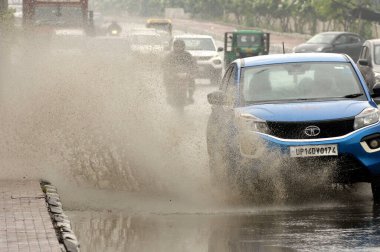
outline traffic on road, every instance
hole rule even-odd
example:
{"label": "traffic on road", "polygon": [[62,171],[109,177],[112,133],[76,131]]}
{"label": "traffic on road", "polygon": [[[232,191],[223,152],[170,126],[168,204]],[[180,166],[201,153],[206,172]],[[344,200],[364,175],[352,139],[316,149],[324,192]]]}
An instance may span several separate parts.
{"label": "traffic on road", "polygon": [[[0,43],[1,64],[0,113],[2,117],[0,131],[3,141],[0,156],[6,168],[0,175],[3,180],[46,180],[57,188],[64,209],[83,251],[349,251],[380,251],[380,114],[378,102],[380,96],[378,39],[369,35],[364,11],[353,24],[326,21],[322,16],[315,24],[294,14],[264,22],[265,15],[251,20],[246,12],[241,17],[226,7],[223,21],[205,21],[205,16],[187,15],[184,8],[161,8],[166,11],[157,15],[148,8],[129,6],[129,13],[107,12],[103,14],[87,1],[43,1],[26,1],[14,15],[21,19],[8,43]],[[352,3],[351,20],[362,9]],[[268,29],[269,24],[283,28],[281,32]],[[305,27],[300,28],[295,21],[305,22]],[[305,7],[319,9],[311,3]]]}

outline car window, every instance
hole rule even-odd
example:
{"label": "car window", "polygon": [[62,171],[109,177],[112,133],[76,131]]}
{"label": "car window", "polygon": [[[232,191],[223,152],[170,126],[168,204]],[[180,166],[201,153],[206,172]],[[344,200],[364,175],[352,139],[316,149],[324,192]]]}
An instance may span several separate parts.
{"label": "car window", "polygon": [[247,68],[243,72],[243,98],[248,103],[288,100],[309,99],[319,99],[342,98],[347,95],[351,94],[362,93],[360,84],[354,71],[350,63],[337,63],[305,63],[301,64],[295,63],[281,64]]}
{"label": "car window", "polygon": [[216,49],[212,39],[210,38],[180,38],[185,42],[186,48],[186,50],[194,51],[197,50],[201,51],[203,50],[212,51],[216,51]]}
{"label": "car window", "polygon": [[358,43],[362,42],[361,41],[360,37],[353,35],[349,35],[348,38],[348,43],[354,44]]}
{"label": "car window", "polygon": [[369,56],[368,54],[369,50],[367,46],[363,46],[361,51],[360,58],[361,59],[366,59],[370,58],[367,56]]}
{"label": "car window", "polygon": [[348,42],[348,37],[345,35],[340,35],[334,42],[334,44],[347,44]]}
{"label": "car window", "polygon": [[255,45],[260,45],[261,43],[261,35],[257,34],[241,34],[237,35],[237,46],[240,47],[251,47]]}
{"label": "car window", "polygon": [[330,44],[334,40],[335,36],[334,34],[330,34],[322,33],[323,34],[318,34],[314,36],[305,43],[316,44],[321,44],[319,43],[326,44]]}

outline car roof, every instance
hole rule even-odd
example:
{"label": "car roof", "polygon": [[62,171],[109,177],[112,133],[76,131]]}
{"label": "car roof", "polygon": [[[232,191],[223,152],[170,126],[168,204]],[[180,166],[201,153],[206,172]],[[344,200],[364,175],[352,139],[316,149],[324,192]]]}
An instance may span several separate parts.
{"label": "car roof", "polygon": [[[359,34],[351,32],[334,31],[333,31],[328,31],[330,32],[322,32],[318,34],[330,34],[335,35],[346,34],[350,34],[360,36]],[[317,34],[316,34],[314,35],[319,35]]]}
{"label": "car roof", "polygon": [[368,42],[374,44],[377,44],[375,45],[380,44],[380,39],[370,39],[372,40],[367,40],[364,42]]}
{"label": "car roof", "polygon": [[265,65],[274,64],[288,63],[307,62],[349,62],[349,60],[346,56],[342,54],[328,53],[290,53],[288,54],[276,54],[250,57],[242,59],[242,66],[245,67]]}
{"label": "car roof", "polygon": [[208,35],[194,34],[181,34],[183,35],[178,35],[174,36],[175,40],[177,38],[210,38],[212,39],[213,37]]}

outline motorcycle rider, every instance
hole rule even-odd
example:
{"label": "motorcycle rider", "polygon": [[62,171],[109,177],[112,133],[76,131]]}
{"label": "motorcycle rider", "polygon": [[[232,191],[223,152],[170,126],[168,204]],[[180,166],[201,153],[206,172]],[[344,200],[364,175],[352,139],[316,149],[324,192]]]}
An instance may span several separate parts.
{"label": "motorcycle rider", "polygon": [[[121,31],[122,33],[122,28],[116,21],[112,21],[110,25],[109,25],[107,29],[107,33],[110,35],[120,35]],[[116,31],[116,34],[114,34],[114,31]]]}
{"label": "motorcycle rider", "polygon": [[168,54],[164,59],[163,63],[164,77],[164,83],[169,90],[171,86],[177,83],[171,83],[171,78],[174,74],[179,72],[183,73],[187,73],[189,77],[188,86],[188,98],[189,102],[193,103],[194,101],[193,96],[195,88],[195,75],[197,68],[196,64],[192,56],[189,52],[185,51],[185,42],[180,39],[176,39],[173,43],[173,51]]}

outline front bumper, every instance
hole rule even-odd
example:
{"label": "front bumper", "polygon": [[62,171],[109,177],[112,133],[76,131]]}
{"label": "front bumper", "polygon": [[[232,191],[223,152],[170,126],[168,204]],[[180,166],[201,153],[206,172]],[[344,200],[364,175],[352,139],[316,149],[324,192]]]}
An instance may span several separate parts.
{"label": "front bumper", "polygon": [[[318,159],[325,160],[331,159],[342,160],[347,164],[347,160],[353,160],[348,162],[348,167],[350,162],[352,162],[352,167],[364,170],[372,176],[380,175],[380,148],[373,150],[369,150],[363,140],[363,138],[380,133],[380,123],[375,124],[359,129],[341,137],[307,140],[287,139],[283,139],[271,136],[266,134],[254,132],[245,132],[244,137],[240,139],[240,151],[242,156],[246,158],[258,158],[255,151],[250,152],[250,148],[244,147],[243,149],[241,146],[250,146],[246,143],[257,143],[258,138],[262,140],[267,149],[278,152],[282,156],[285,158],[290,158],[290,146],[296,146],[317,145],[336,144],[338,147],[338,157],[318,157]],[[303,157],[298,159],[314,159],[316,158]]]}

